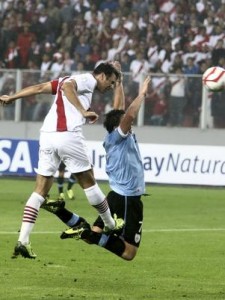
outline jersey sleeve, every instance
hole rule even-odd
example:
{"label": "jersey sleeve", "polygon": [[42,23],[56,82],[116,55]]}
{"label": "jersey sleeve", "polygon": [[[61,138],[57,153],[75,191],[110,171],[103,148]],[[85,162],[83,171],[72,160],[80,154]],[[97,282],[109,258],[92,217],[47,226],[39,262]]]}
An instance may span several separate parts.
{"label": "jersey sleeve", "polygon": [[123,133],[120,127],[120,125],[117,129],[117,130],[121,137],[122,136],[124,138],[126,138],[129,134],[129,132],[125,134]]}
{"label": "jersey sleeve", "polygon": [[52,80],[51,82],[52,90],[52,95],[55,95],[57,91],[59,81],[57,78],[56,80]]}

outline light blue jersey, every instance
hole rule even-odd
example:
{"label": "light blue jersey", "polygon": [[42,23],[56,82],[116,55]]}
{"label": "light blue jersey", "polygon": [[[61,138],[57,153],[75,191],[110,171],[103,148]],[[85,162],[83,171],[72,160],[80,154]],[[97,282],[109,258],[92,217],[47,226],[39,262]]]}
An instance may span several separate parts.
{"label": "light blue jersey", "polygon": [[138,145],[135,138],[134,134],[130,133],[124,135],[120,128],[117,128],[106,136],[103,146],[104,146],[106,153],[106,172],[109,177],[109,182],[111,189],[121,195],[126,196],[137,196],[141,195],[145,192],[144,171],[140,153]]}

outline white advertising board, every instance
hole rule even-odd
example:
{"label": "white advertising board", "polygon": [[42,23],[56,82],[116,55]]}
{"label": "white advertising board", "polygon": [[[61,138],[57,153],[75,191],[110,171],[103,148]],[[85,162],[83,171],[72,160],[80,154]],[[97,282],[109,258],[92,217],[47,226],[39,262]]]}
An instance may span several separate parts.
{"label": "white advertising board", "polygon": [[[184,184],[197,185],[220,186],[225,186],[225,147],[215,146],[174,145],[158,144],[147,144],[139,143],[140,150],[142,157],[143,164],[145,172],[145,179],[146,183]],[[107,180],[107,175],[105,172],[105,152],[101,142],[89,141],[88,144],[90,151],[91,158],[93,162],[96,179]]]}

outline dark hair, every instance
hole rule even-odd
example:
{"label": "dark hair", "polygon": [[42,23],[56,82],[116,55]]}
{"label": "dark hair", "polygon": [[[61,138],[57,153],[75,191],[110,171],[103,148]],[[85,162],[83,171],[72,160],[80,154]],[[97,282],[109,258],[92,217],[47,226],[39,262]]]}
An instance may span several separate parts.
{"label": "dark hair", "polygon": [[111,133],[114,129],[114,128],[119,126],[121,118],[121,116],[125,114],[125,111],[123,110],[112,110],[105,115],[105,119],[103,123],[104,126],[109,133]]}
{"label": "dark hair", "polygon": [[107,78],[111,76],[113,74],[115,74],[117,79],[119,79],[120,75],[120,72],[114,68],[112,64],[110,63],[101,63],[94,69],[93,73],[96,75],[103,73],[105,74]]}

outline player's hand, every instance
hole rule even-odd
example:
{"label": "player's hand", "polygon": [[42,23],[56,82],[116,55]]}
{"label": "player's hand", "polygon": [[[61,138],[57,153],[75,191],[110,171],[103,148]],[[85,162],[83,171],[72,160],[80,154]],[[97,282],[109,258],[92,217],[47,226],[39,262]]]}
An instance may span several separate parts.
{"label": "player's hand", "polygon": [[116,70],[120,72],[121,72],[121,65],[119,61],[112,61],[111,63]]}
{"label": "player's hand", "polygon": [[90,111],[85,111],[83,115],[84,118],[89,119],[89,123],[91,124],[95,123],[98,119],[99,118],[98,114],[94,113],[96,112]]}
{"label": "player's hand", "polygon": [[9,104],[13,102],[13,99],[12,101],[9,95],[3,95],[1,96],[0,97],[0,103],[1,105],[5,105]]}
{"label": "player's hand", "polygon": [[146,96],[148,89],[149,85],[151,82],[151,77],[149,76],[147,76],[143,83],[143,84],[140,91],[140,95],[142,95]]}
{"label": "player's hand", "polygon": [[115,69],[119,72],[120,76],[119,77],[118,82],[121,83],[123,79],[123,75],[121,69],[121,65],[119,61],[112,61],[111,63]]}

